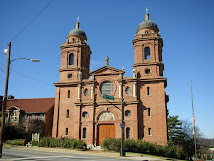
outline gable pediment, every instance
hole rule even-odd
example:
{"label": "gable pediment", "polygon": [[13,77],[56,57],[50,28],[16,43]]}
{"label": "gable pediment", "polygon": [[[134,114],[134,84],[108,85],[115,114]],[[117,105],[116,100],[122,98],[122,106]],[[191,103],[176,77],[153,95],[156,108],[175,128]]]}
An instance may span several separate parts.
{"label": "gable pediment", "polygon": [[13,110],[24,111],[24,109],[20,107],[16,106],[11,106],[6,110]]}
{"label": "gable pediment", "polygon": [[122,71],[124,70],[120,70],[112,67],[106,66],[103,67],[98,69],[90,73],[91,77],[93,75],[118,75],[126,72]]}

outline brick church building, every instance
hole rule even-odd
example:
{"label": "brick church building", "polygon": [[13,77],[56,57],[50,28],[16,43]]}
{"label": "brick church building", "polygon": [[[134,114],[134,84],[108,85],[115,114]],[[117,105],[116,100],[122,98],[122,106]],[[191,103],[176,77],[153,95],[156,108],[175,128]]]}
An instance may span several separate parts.
{"label": "brick church building", "polygon": [[[124,77],[125,71],[109,66],[109,58],[106,56],[105,66],[89,73],[90,63],[90,56],[92,53],[90,48],[87,44],[87,38],[85,32],[79,28],[79,21],[76,22],[76,28],[70,31],[67,37],[67,41],[62,44],[61,49],[61,66],[59,70],[60,74],[60,81],[55,83],[56,89],[52,137],[62,137],[67,136],[72,138],[84,140],[89,145],[101,145],[104,139],[111,138],[121,138],[121,100],[123,100],[124,108],[124,139],[142,139],[149,142],[161,144],[167,144],[167,108],[168,96],[166,95],[165,88],[167,85],[167,79],[163,77],[164,65],[162,61],[162,50],[163,42],[157,24],[149,19],[149,14],[145,13],[145,20],[140,23],[137,29],[137,35],[134,36],[133,44],[134,48],[134,62],[133,66],[132,77]],[[103,95],[113,96],[114,100],[104,99]]]}

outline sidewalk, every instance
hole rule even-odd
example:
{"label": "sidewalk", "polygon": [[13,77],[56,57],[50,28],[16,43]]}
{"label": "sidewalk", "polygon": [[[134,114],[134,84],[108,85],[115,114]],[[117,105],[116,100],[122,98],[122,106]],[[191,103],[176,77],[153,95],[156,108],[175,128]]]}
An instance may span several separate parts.
{"label": "sidewalk", "polygon": [[76,154],[87,155],[102,156],[109,157],[113,157],[128,159],[134,160],[149,161],[170,161],[168,160],[175,161],[181,161],[181,160],[165,158],[163,157],[154,156],[138,154],[139,153],[134,153],[126,152],[126,156],[124,157],[120,157],[120,156],[119,152],[114,152],[99,150],[89,150],[85,151],[77,150],[68,149],[58,148],[53,148],[35,147],[30,147],[20,146],[17,146],[13,147],[3,147],[6,148],[16,149],[18,150],[35,151],[50,152],[63,153]]}

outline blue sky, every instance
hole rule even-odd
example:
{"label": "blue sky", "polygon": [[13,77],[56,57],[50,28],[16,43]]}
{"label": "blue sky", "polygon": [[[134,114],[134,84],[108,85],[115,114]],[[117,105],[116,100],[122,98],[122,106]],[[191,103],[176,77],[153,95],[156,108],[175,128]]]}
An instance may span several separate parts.
{"label": "blue sky", "polygon": [[210,0],[181,0],[177,1],[173,0],[165,0],[161,1],[155,0],[90,0],[81,0],[77,1],[71,0],[56,0],[29,25],[18,37],[14,38],[51,0],[0,0],[0,7],[0,95],[4,95],[6,56],[3,51],[7,47],[6,44],[12,40],[11,59],[18,58],[35,58],[40,59],[40,63],[34,63],[24,60],[19,60],[12,62],[9,83],[9,94],[15,96],[15,98],[34,98],[55,97],[55,86],[52,84],[59,81],[60,55],[60,46],[66,41],[66,37],[69,31],[75,27],[76,18],[80,16],[80,28],[85,31],[92,51],[91,60],[91,68],[94,70],[104,66],[104,60],[107,55],[110,59],[110,66],[120,69],[124,66],[125,70],[125,76],[129,78],[132,74],[132,66],[134,61],[132,41],[139,23],[144,20],[145,8],[149,8],[150,19],[157,23],[164,43],[163,50],[163,62],[165,65],[164,76],[168,81],[168,85],[166,91],[170,98],[168,105],[170,115],[177,115],[182,119],[192,121],[190,80],[192,80],[196,124],[205,137],[214,138],[214,130],[213,126],[214,118],[214,106],[212,102],[214,99],[213,69],[214,57],[214,34],[213,30],[214,22],[214,1]]}

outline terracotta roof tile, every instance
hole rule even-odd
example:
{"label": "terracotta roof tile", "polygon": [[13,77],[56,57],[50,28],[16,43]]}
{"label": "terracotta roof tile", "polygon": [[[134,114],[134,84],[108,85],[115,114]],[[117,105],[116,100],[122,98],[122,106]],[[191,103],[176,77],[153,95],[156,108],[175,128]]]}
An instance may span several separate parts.
{"label": "terracotta roof tile", "polygon": [[25,113],[41,113],[39,112],[43,113],[47,112],[49,109],[53,107],[55,102],[55,98],[35,98],[31,99],[8,99],[7,102],[7,109],[13,106],[15,106],[25,111]]}

